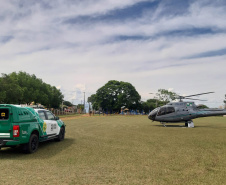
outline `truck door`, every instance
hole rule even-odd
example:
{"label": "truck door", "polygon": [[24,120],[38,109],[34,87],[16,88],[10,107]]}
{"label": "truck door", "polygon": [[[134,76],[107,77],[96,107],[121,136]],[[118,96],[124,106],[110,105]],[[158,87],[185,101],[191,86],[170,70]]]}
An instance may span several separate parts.
{"label": "truck door", "polygon": [[48,133],[47,132],[48,126],[45,120],[47,119],[44,111],[43,110],[39,110],[38,112],[39,116],[39,118],[43,120],[44,122],[45,123],[41,124],[41,127],[44,135],[45,131],[47,135]]}
{"label": "truck door", "polygon": [[54,115],[49,111],[45,111],[46,116],[47,120],[45,120],[46,124],[48,125],[47,128],[47,132],[48,136],[50,134],[57,134],[58,132],[58,125]]}
{"label": "truck door", "polygon": [[10,138],[10,133],[12,129],[12,125],[11,124],[12,119],[11,112],[12,114],[11,109],[10,107],[0,107],[0,138]]}

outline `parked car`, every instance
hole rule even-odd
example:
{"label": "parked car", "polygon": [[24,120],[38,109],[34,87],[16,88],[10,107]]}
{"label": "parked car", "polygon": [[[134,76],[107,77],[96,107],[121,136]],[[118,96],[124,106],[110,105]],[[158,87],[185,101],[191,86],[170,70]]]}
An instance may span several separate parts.
{"label": "parked car", "polygon": [[49,111],[44,109],[34,109],[30,107],[20,107],[12,105],[6,104],[0,104],[0,147],[14,147],[18,145],[22,145],[23,150],[28,153],[33,153],[37,151],[40,142],[46,141],[51,139],[55,139],[56,141],[60,141],[64,140],[65,132],[65,123]]}

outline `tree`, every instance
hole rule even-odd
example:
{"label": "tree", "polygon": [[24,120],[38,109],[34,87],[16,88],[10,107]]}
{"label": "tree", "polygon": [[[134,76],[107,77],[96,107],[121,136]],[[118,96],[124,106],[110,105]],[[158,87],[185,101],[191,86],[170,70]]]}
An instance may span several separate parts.
{"label": "tree", "polygon": [[25,72],[20,72],[18,73],[14,72],[8,75],[3,73],[1,78],[0,76],[0,103],[13,104],[29,104],[34,101],[36,103],[40,103],[48,107],[58,108],[63,99],[63,96],[61,92],[55,87],[45,83],[34,75],[31,75]]}
{"label": "tree", "polygon": [[78,104],[77,108],[80,109],[81,109],[82,112],[84,109],[84,104]]}
{"label": "tree", "polygon": [[209,107],[203,104],[201,104],[196,107],[200,109],[205,109],[209,108]]}
{"label": "tree", "polygon": [[155,103],[154,103],[149,100],[145,101],[147,102],[142,102],[142,111],[143,109],[145,113],[146,112],[147,113],[155,108]]}
{"label": "tree", "polygon": [[178,95],[176,93],[169,91],[165,89],[159,89],[157,94],[156,95],[156,99],[157,99],[166,103],[171,102],[169,101],[175,100]]}
{"label": "tree", "polygon": [[23,91],[21,87],[19,86],[18,81],[13,75],[2,74],[3,77],[1,79],[1,86],[0,90],[1,98],[1,102],[4,103],[11,104],[16,103],[20,103],[22,101]]}
{"label": "tree", "polygon": [[97,102],[96,99],[96,95],[94,94],[89,97],[88,98],[88,103],[91,103],[93,108],[93,109],[97,110],[101,107],[99,107]]}
{"label": "tree", "polygon": [[140,104],[140,100],[141,98],[134,86],[127,82],[120,82],[115,80],[111,80],[102,87],[97,90],[96,94],[92,95],[89,99],[90,102],[96,107],[100,108],[100,107],[105,110],[114,111],[120,111],[122,106],[124,106],[129,109],[136,109]]}
{"label": "tree", "polygon": [[142,111],[143,109],[146,113],[154,109],[155,108],[162,106],[169,102],[173,100],[175,100],[178,95],[176,93],[168,91],[169,90],[164,89],[159,89],[157,94],[156,92],[156,95],[154,99],[149,99],[145,102],[142,102]]}
{"label": "tree", "polygon": [[141,110],[144,110],[147,114],[150,110],[151,111],[156,108],[160,106],[166,105],[165,104],[165,102],[163,101],[157,100],[159,99],[149,99],[145,102],[142,102],[142,106]]}
{"label": "tree", "polygon": [[55,87],[51,87],[52,92],[51,93],[50,104],[52,108],[58,108],[60,104],[63,100],[63,96],[64,97],[60,91]]}
{"label": "tree", "polygon": [[63,104],[69,107],[73,106],[73,104],[72,103],[68,101],[64,101]]}

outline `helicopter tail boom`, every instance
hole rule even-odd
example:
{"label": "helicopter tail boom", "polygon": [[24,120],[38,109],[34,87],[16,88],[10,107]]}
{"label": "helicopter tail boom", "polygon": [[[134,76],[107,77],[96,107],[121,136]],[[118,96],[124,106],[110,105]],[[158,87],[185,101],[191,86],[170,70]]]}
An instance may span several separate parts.
{"label": "helicopter tail boom", "polygon": [[197,113],[197,117],[206,117],[213,116],[226,115],[226,109],[199,109],[201,110]]}

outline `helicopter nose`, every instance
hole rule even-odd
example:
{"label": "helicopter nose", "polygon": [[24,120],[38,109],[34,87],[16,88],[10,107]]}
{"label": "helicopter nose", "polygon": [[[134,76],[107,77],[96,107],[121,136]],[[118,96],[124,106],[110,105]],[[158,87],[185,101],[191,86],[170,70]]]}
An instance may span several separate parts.
{"label": "helicopter nose", "polygon": [[153,115],[151,111],[148,116],[149,119],[152,120],[153,120],[153,116],[151,115]]}
{"label": "helicopter nose", "polygon": [[148,116],[149,119],[155,121],[156,116],[158,111],[158,109],[154,109],[156,110],[151,111]]}

